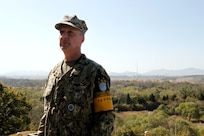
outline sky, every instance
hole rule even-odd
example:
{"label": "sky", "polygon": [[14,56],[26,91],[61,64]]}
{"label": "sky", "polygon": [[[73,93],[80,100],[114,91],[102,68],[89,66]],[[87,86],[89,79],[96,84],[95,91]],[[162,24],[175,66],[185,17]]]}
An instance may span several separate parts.
{"label": "sky", "polygon": [[59,33],[54,27],[55,24],[62,20],[64,15],[76,15],[81,19],[85,20],[89,30],[85,33],[85,40],[82,46],[82,52],[89,58],[102,65],[108,73],[113,72],[134,72],[143,73],[158,69],[177,70],[192,68],[204,69],[204,0],[103,0],[99,1],[89,0],[0,0],[0,74],[19,70],[28,71],[49,71],[64,58],[63,53],[59,47]]}

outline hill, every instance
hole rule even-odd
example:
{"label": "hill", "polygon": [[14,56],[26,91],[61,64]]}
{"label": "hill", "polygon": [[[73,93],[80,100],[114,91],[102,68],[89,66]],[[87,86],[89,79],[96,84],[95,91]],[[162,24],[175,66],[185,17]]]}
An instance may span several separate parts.
{"label": "hill", "polygon": [[164,69],[154,70],[144,73],[129,72],[125,72],[119,73],[114,72],[108,73],[112,76],[117,77],[115,76],[126,77],[131,77],[146,76],[163,76],[167,77],[172,76],[187,76],[200,75],[204,75],[204,70],[200,69],[192,68],[186,68],[188,69],[174,70],[170,70]]}
{"label": "hill", "polygon": [[[153,70],[145,73],[129,72],[123,72],[119,73],[115,72],[111,72],[108,74],[112,77],[132,78],[139,77],[168,77],[175,76],[173,77],[184,76],[189,76],[200,75],[204,75],[204,70],[200,69],[192,68],[186,68],[188,69],[174,70],[165,70],[167,69]],[[13,71],[11,72],[0,74],[0,76],[5,77],[11,78],[24,79],[43,79],[47,78],[47,76],[49,72],[47,71]]]}

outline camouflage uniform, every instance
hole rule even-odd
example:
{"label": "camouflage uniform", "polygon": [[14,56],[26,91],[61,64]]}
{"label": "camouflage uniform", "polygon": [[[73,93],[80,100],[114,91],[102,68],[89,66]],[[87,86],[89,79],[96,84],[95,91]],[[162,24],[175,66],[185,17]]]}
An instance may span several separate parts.
{"label": "camouflage uniform", "polygon": [[46,136],[110,136],[112,132],[115,115],[112,112],[113,108],[112,101],[110,94],[110,79],[106,72],[102,67],[102,66],[89,59],[83,54],[78,60],[68,64],[63,61],[55,66],[53,70],[50,73],[47,82],[46,88],[44,94],[44,114],[41,120],[38,132],[39,132],[39,136],[43,135]]}

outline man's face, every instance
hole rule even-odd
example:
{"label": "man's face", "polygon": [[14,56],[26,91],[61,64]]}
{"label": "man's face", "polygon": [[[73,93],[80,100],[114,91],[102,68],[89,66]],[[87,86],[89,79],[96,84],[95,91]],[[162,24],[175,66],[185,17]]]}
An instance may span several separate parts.
{"label": "man's face", "polygon": [[70,26],[62,26],[59,31],[60,31],[59,41],[60,43],[60,48],[65,52],[70,52],[74,51],[74,52],[79,50],[80,52],[80,49],[81,45],[84,40],[84,36],[81,31],[77,29]]}

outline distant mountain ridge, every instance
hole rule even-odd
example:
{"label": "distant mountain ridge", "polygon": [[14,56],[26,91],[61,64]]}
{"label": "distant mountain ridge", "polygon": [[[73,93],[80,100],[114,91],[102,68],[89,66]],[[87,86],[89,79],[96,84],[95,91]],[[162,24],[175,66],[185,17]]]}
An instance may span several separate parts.
{"label": "distant mountain ridge", "polygon": [[151,75],[166,76],[185,76],[200,75],[204,75],[204,70],[193,68],[186,68],[188,69],[178,70],[167,70],[163,69],[159,70],[155,70],[145,73],[145,75]]}
{"label": "distant mountain ridge", "polygon": [[110,73],[110,75],[115,76],[185,76],[200,75],[204,75],[204,70],[200,69],[192,68],[186,68],[188,69],[176,70],[165,70],[167,69],[154,70],[144,73],[130,72],[116,73],[114,72]]}
{"label": "distant mountain ridge", "polygon": [[[200,69],[192,68],[186,68],[188,69],[178,70],[165,70],[167,69],[153,70],[145,73],[129,72],[124,72],[120,73],[114,72],[110,72],[109,75],[114,77],[123,76],[129,77],[136,76],[185,76],[200,75],[204,75],[204,70]],[[33,79],[43,79],[47,78],[49,72],[45,71],[13,71],[8,73],[0,74],[0,76],[2,76],[10,78],[16,78]]]}
{"label": "distant mountain ridge", "polygon": [[48,72],[44,71],[29,71],[17,70],[19,71],[14,71],[2,74],[0,74],[0,76],[11,78],[15,78],[26,79],[43,79],[47,77],[48,76]]}

